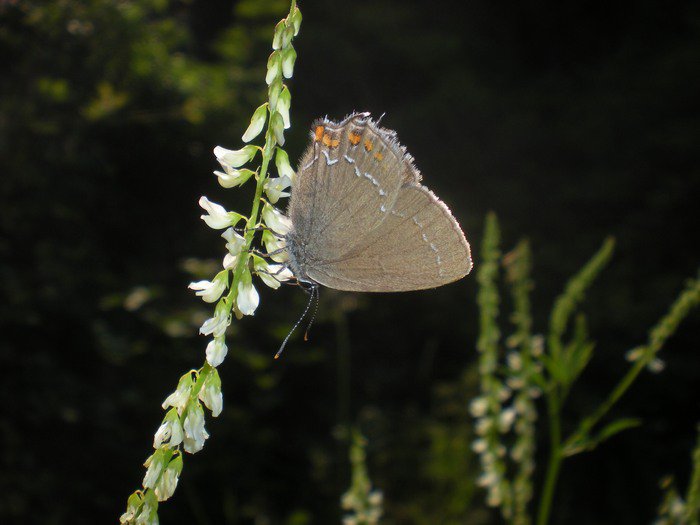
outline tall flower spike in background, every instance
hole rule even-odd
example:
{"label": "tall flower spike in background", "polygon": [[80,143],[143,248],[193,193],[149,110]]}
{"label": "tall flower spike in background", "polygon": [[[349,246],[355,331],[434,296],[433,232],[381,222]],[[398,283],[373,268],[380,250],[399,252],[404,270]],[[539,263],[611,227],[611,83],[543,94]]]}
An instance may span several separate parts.
{"label": "tall flower spike in background", "polygon": [[[205,213],[201,217],[210,228],[224,231],[222,236],[226,241],[222,270],[210,279],[192,283],[188,286],[207,303],[216,303],[213,316],[202,324],[200,333],[208,338],[203,366],[182,376],[175,391],[167,396],[162,406],[168,410],[154,437],[153,444],[155,451],[145,462],[147,470],[141,487],[128,498],[126,510],[119,520],[121,524],[155,525],[159,523],[157,511],[159,503],[170,498],[175,491],[183,466],[183,452],[194,453],[202,449],[209,435],[205,427],[205,413],[202,404],[217,418],[223,407],[221,382],[217,369],[229,352],[225,342],[225,333],[234,313],[239,319],[244,315],[252,315],[259,304],[259,297],[252,278],[253,273],[259,274],[263,283],[277,289],[280,281],[292,276],[279,265],[271,264],[250,254],[257,227],[269,220],[274,222],[274,231],[288,222],[283,215],[269,204],[265,204],[265,212],[260,223],[261,204],[264,192],[268,201],[273,204],[286,197],[294,175],[287,154],[280,146],[284,145],[284,131],[290,127],[291,94],[283,79],[292,78],[296,55],[292,42],[299,32],[302,18],[296,2],[292,0],[288,16],[276,25],[265,81],[268,86],[268,100],[256,109],[241,139],[246,143],[252,142],[264,131],[264,146],[248,144],[236,150],[216,146],[213,153],[224,171],[214,171],[220,185],[225,188],[240,187],[255,175],[255,191],[250,214],[247,218],[203,197],[198,202]],[[259,152],[261,156],[260,167],[254,170],[244,167],[255,159]],[[281,249],[280,241],[263,238],[267,248]],[[274,159],[279,177],[270,178],[267,170]],[[244,235],[239,235],[234,228],[243,220],[245,224]]]}

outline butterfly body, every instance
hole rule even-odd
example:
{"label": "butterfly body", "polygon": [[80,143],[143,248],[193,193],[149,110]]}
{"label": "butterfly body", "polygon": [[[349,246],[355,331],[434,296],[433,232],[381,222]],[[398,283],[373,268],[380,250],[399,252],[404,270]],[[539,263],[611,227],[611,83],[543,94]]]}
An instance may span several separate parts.
{"label": "butterfly body", "polygon": [[292,188],[288,211],[293,228],[285,235],[290,270],[300,282],[351,291],[380,292],[406,291],[437,287],[462,278],[471,270],[472,265],[469,246],[460,227],[446,206],[427,188],[420,183],[421,177],[410,156],[398,142],[394,132],[380,127],[365,113],[355,113],[338,123],[324,119],[314,123],[311,130],[311,141],[301,160]]}

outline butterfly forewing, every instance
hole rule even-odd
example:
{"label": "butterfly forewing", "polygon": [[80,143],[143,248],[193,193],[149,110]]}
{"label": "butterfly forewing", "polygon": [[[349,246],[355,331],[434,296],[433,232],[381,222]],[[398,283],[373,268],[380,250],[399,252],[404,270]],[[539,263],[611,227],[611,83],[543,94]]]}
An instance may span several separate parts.
{"label": "butterfly forewing", "polygon": [[312,127],[312,143],[300,162],[299,175],[292,189],[292,195],[288,211],[298,237],[305,246],[305,252],[309,259],[315,261],[335,260],[343,256],[355,247],[383,221],[395,202],[402,184],[407,176],[403,159],[404,154],[389,131],[381,130],[364,114],[356,114],[338,124],[324,120],[316,122]]}

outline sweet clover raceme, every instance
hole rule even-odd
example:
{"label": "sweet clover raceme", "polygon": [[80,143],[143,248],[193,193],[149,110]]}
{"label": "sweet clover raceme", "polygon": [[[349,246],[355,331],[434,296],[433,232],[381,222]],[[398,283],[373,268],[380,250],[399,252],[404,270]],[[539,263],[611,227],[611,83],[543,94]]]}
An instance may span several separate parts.
{"label": "sweet clover raceme", "polygon": [[[302,15],[293,0],[288,15],[276,25],[273,38],[273,51],[270,56],[265,80],[268,86],[268,100],[255,110],[242,137],[242,142],[252,142],[264,132],[264,145],[247,144],[236,150],[216,146],[213,153],[224,171],[214,171],[220,185],[225,188],[241,186],[254,177],[256,184],[250,215],[246,217],[202,196],[198,202],[204,213],[201,217],[209,228],[222,231],[226,252],[222,262],[222,270],[210,279],[193,282],[189,286],[204,302],[215,303],[213,315],[202,324],[199,333],[209,338],[205,349],[206,361],[200,369],[189,371],[181,377],[174,392],[167,396],[162,405],[167,411],[153,438],[154,453],[144,463],[147,470],[141,487],[128,498],[126,510],[119,520],[121,524],[158,525],[158,504],[174,495],[183,466],[183,452],[195,453],[201,450],[209,436],[205,426],[205,406],[214,418],[221,414],[223,407],[221,381],[216,367],[222,364],[228,352],[224,336],[234,314],[238,319],[245,315],[253,315],[259,304],[259,296],[252,276],[257,275],[265,285],[275,288],[292,277],[290,271],[250,252],[256,231],[263,230],[262,242],[274,261],[283,262],[287,256],[279,250],[285,246],[280,237],[289,230],[289,220],[272,205],[287,196],[294,176],[287,153],[281,148],[285,143],[284,131],[290,127],[291,93],[283,81],[292,77],[296,56],[292,43],[300,28]],[[255,169],[244,167],[256,158],[259,152],[261,156],[260,166]],[[274,159],[278,177],[270,177],[268,170]]]}

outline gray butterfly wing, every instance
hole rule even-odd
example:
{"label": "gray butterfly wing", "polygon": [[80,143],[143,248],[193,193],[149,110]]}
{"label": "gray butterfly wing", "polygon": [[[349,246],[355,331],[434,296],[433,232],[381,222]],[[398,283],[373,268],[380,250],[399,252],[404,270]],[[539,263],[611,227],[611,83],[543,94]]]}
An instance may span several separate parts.
{"label": "gray butterfly wing", "polygon": [[393,132],[379,128],[365,113],[351,115],[339,124],[324,119],[313,124],[311,132],[312,142],[303,156],[292,189],[288,212],[293,225],[293,233],[297,246],[303,246],[304,252],[303,260],[298,261],[305,271],[306,266],[340,259],[364,241],[365,237],[381,224],[395,203],[402,185],[406,180],[417,180],[417,174],[409,169],[404,161],[405,151],[398,143]]}
{"label": "gray butterfly wing", "polygon": [[470,248],[460,227],[445,204],[441,201],[424,185],[407,183],[401,187],[395,204],[379,227],[369,234],[362,242],[343,257],[333,261],[327,260],[307,267],[306,272],[311,279],[325,286],[339,290],[373,292],[394,292],[434,288],[457,280],[468,274],[472,267]]}

